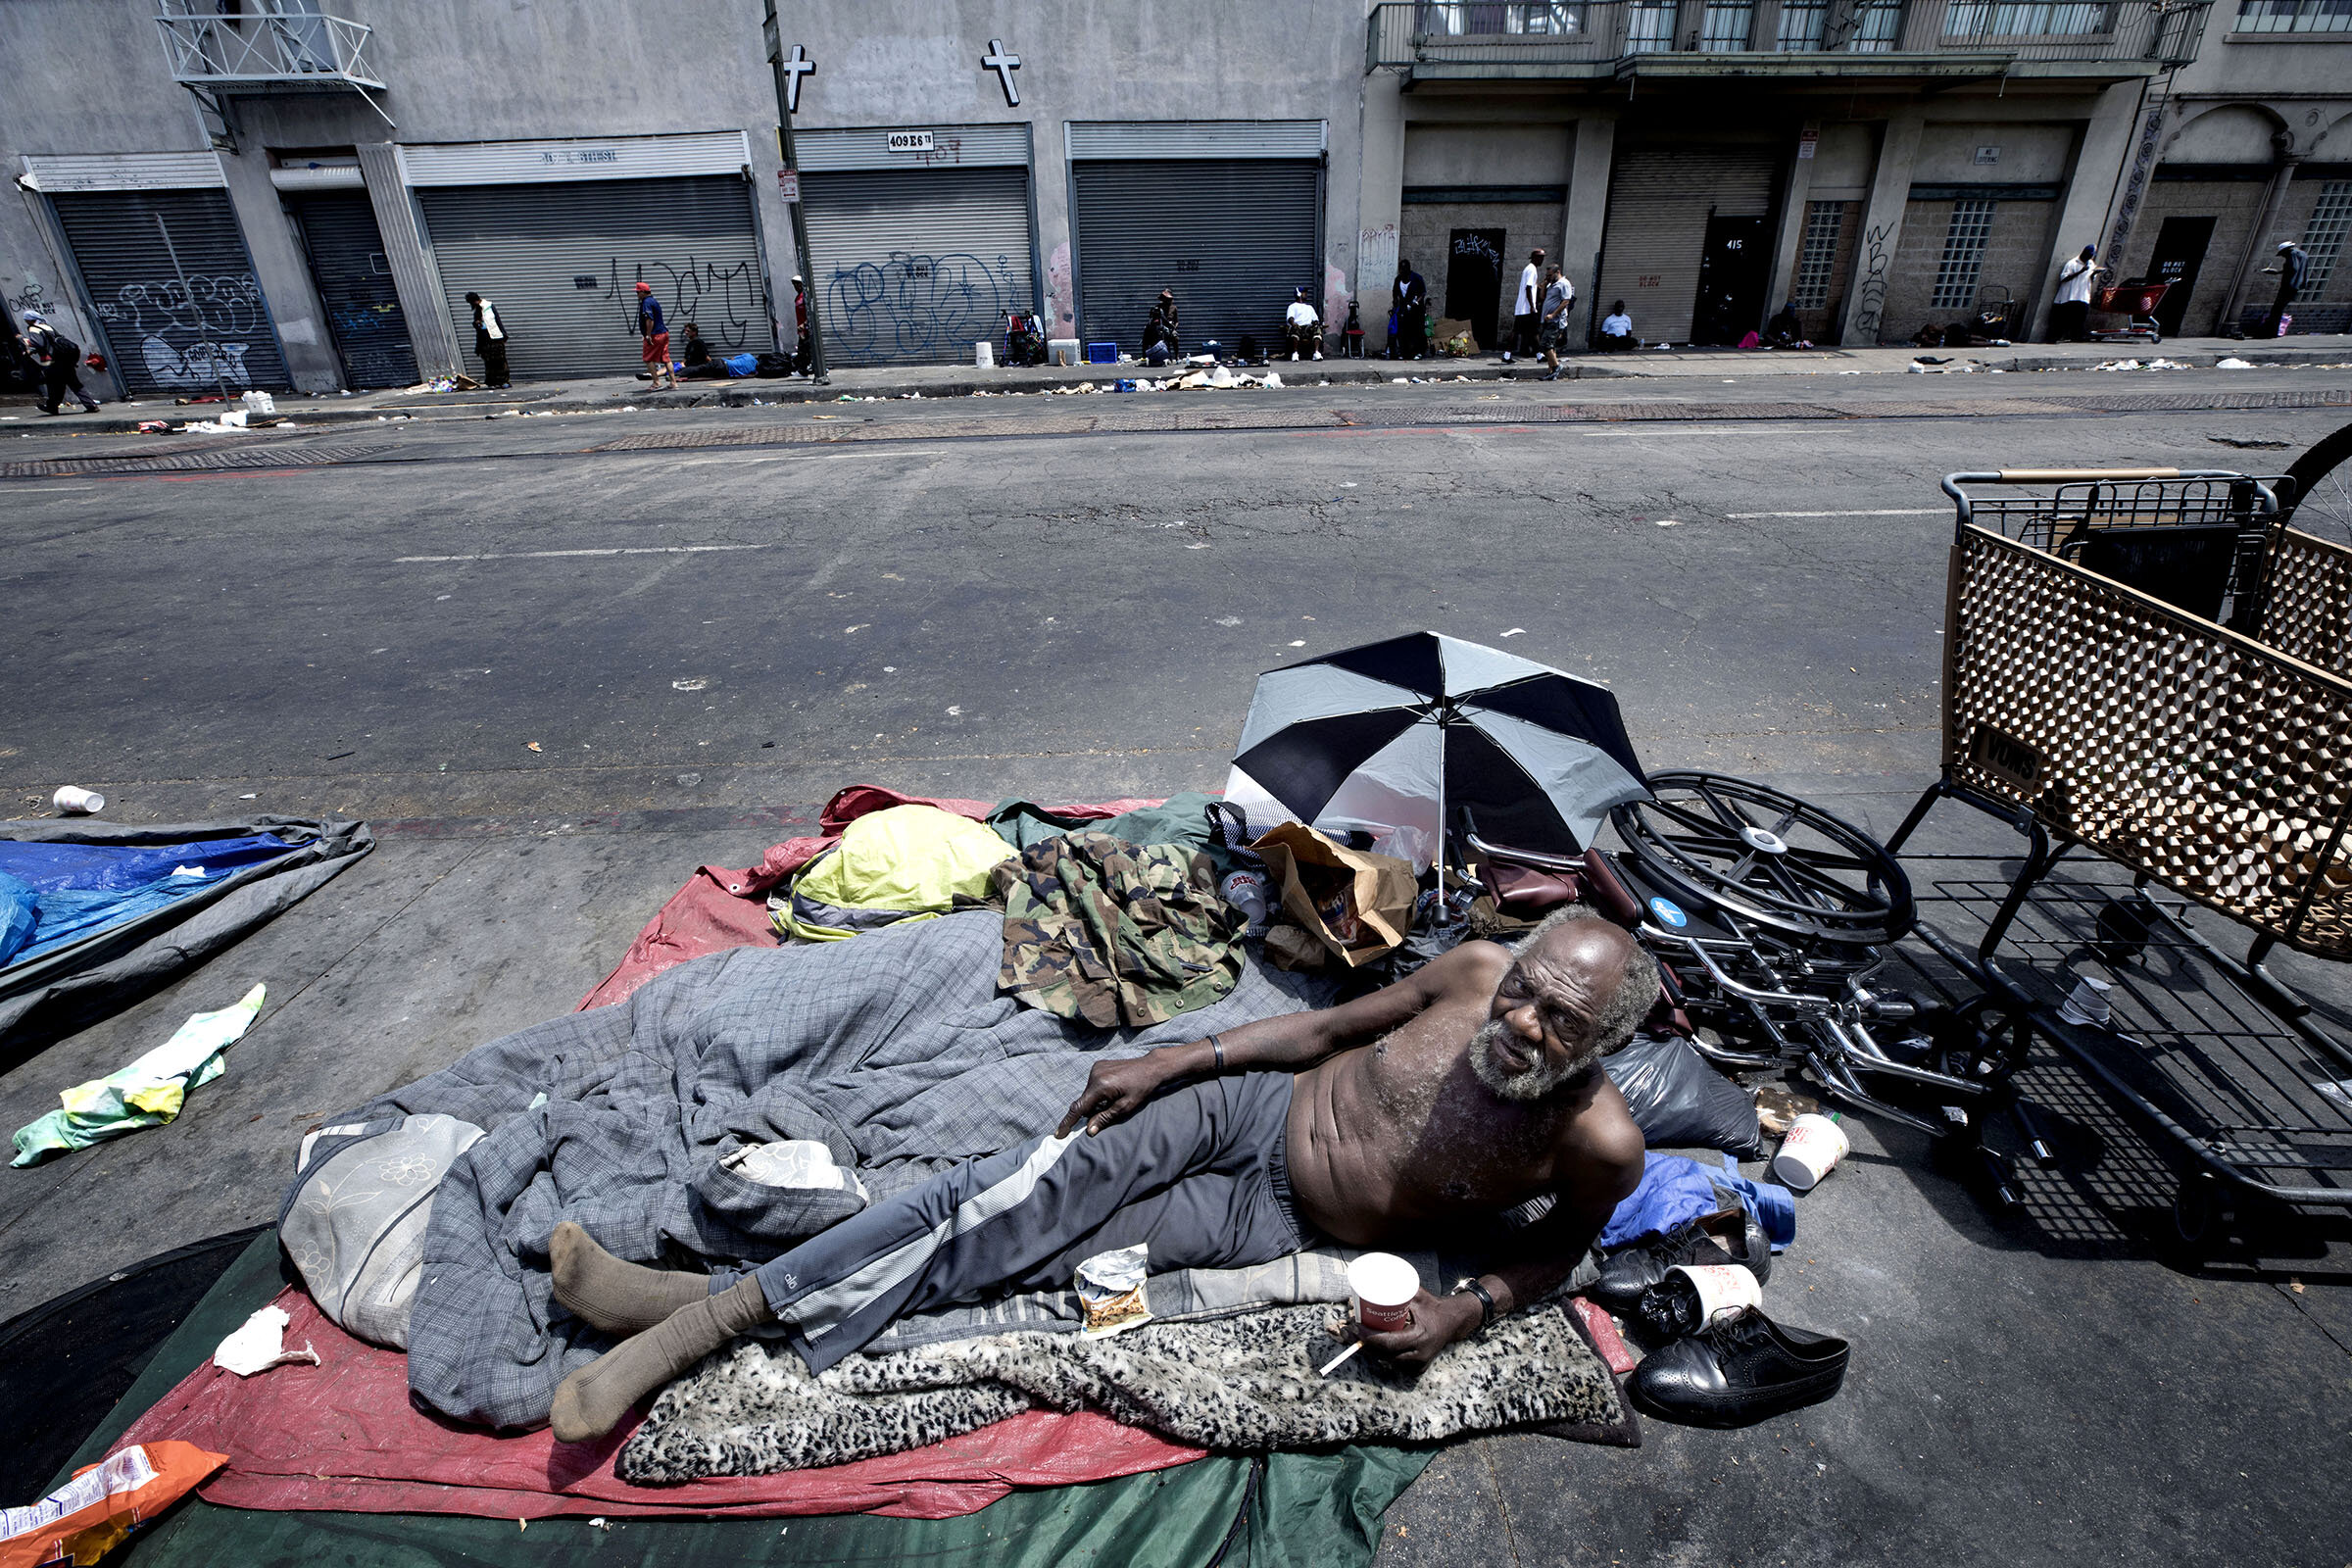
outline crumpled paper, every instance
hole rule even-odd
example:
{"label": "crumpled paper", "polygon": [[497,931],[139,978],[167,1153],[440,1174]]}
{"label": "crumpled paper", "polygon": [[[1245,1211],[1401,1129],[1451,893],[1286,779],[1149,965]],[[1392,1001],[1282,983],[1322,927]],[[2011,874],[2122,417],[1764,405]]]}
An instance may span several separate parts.
{"label": "crumpled paper", "polygon": [[300,1351],[284,1348],[281,1336],[291,1320],[288,1313],[273,1304],[257,1309],[243,1324],[220,1343],[213,1356],[214,1364],[244,1378],[280,1365],[296,1363],[318,1365],[321,1358],[308,1341]]}

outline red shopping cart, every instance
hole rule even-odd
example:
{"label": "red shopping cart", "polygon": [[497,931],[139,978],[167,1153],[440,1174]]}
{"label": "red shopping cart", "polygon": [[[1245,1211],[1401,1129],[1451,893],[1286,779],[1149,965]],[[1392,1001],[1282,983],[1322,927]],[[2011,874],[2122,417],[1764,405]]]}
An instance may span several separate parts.
{"label": "red shopping cart", "polygon": [[2162,281],[2132,280],[2099,288],[2094,291],[2091,302],[2092,312],[2127,317],[2127,323],[2121,327],[2094,329],[2087,334],[2092,341],[2109,342],[2144,341],[2152,345],[2162,342],[2161,326],[2152,317],[2171,285]]}

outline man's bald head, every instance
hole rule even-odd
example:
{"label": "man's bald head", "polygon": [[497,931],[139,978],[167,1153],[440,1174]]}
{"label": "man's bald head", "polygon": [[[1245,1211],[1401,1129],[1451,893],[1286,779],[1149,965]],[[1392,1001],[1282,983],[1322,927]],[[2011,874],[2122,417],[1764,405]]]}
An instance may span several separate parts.
{"label": "man's bald head", "polygon": [[1614,976],[1592,1011],[1592,1054],[1604,1057],[1623,1048],[1655,1004],[1662,983],[1656,961],[1630,933],[1587,905],[1573,904],[1549,913],[1519,945],[1522,956],[1541,949],[1545,956],[1586,976],[1594,990],[1603,990],[1602,977]]}
{"label": "man's bald head", "polygon": [[1470,1062],[1482,1081],[1507,1100],[1536,1101],[1582,1077],[1599,1058],[1621,1049],[1657,999],[1659,982],[1655,962],[1626,931],[1577,905],[1548,917],[1518,947],[1516,959],[1497,986],[1487,1022],[1473,1038]]}

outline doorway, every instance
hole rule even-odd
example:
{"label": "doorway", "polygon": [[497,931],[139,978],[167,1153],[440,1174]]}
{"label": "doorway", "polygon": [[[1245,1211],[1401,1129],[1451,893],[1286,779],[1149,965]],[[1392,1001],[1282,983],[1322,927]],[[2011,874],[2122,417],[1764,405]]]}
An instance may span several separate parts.
{"label": "doorway", "polygon": [[291,202],[348,386],[355,388],[410,386],[419,379],[415,355],[369,198],[365,190],[329,190],[303,195]]}
{"label": "doorway", "polygon": [[1761,216],[1730,217],[1710,213],[1705,229],[1692,319],[1691,341],[1700,344],[1736,345],[1762,322],[1770,261],[1766,236],[1767,219]]}
{"label": "doorway", "polygon": [[1502,252],[1507,237],[1504,228],[1455,228],[1449,234],[1444,318],[1468,321],[1472,337],[1483,351],[1496,347],[1496,327],[1502,273]]}
{"label": "doorway", "polygon": [[2165,336],[2179,336],[2217,220],[2215,216],[2167,218],[2161,225],[2146,274],[2148,280],[2166,282],[2168,289],[2153,314]]}

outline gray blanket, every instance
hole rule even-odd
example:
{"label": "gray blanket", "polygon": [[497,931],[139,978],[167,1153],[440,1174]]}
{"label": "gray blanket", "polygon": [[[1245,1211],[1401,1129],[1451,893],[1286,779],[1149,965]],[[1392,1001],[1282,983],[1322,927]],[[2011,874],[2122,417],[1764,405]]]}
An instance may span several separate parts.
{"label": "gray blanket", "polygon": [[[1325,983],[1251,961],[1233,993],[1215,1004],[1152,1029],[1097,1031],[998,996],[1002,917],[981,910],[892,927],[846,943],[778,950],[736,950],[688,962],[655,979],[622,1004],[562,1017],[505,1038],[336,1120],[367,1124],[411,1114],[447,1114],[488,1130],[453,1163],[434,1199],[409,1330],[411,1388],[434,1407],[461,1420],[508,1428],[544,1422],[557,1383],[611,1343],[553,1303],[545,1247],[556,1223],[573,1219],[617,1256],[650,1263],[756,1265],[859,1208],[852,1191],[767,1187],[720,1164],[735,1150],[780,1140],[817,1140],[878,1199],[910,1187],[943,1165],[1050,1132],[1082,1087],[1091,1064],[1323,1003]],[[1018,1303],[906,1325],[894,1345],[952,1339],[1023,1321]],[[1049,1301],[1036,1327],[1067,1327]]]}

